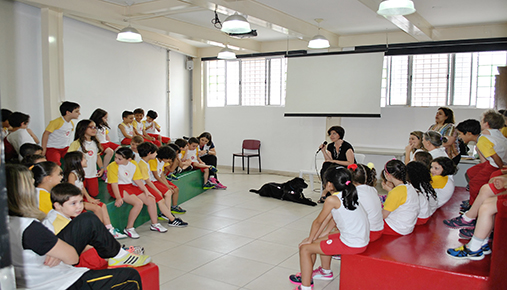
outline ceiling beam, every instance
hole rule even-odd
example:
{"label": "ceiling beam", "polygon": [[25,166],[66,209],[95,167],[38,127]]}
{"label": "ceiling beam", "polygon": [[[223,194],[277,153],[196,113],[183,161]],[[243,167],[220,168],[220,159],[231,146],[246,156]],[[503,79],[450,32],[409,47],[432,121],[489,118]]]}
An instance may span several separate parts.
{"label": "ceiling beam", "polygon": [[[397,27],[411,36],[418,41],[430,41],[434,39],[432,34],[433,28],[430,23],[421,16],[416,12],[410,15],[400,16],[384,16],[385,19],[389,21]],[[379,5],[383,0],[357,0],[375,12],[375,14],[378,9]]]}

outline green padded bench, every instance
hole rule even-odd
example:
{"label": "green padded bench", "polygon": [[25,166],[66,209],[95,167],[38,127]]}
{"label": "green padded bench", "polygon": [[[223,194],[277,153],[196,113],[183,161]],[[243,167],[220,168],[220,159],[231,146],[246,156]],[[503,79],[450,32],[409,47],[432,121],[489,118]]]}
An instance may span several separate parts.
{"label": "green padded bench", "polygon": [[[179,180],[172,182],[180,189],[178,203],[180,204],[200,194],[205,191],[202,187],[203,185],[203,173],[199,170],[192,171],[178,174]],[[99,178],[99,193],[97,198],[107,205],[108,210],[111,220],[112,225],[116,228],[122,230],[126,227],[129,213],[132,206],[126,203],[125,203],[119,208],[114,205],[115,199],[111,197],[107,190],[107,184]],[[143,208],[134,224],[135,228],[150,220],[146,207]]]}

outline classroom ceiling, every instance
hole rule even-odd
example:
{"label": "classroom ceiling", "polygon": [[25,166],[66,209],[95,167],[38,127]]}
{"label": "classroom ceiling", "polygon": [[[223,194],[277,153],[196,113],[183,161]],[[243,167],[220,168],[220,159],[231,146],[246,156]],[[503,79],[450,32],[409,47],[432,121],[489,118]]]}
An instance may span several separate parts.
{"label": "classroom ceiling", "polygon": [[[218,0],[211,1],[202,0],[17,0],[21,2],[41,8],[48,8],[62,12],[64,16],[74,18],[116,32],[130,24],[141,32],[145,41],[157,45],[192,56],[205,56],[213,51],[218,50],[226,44],[245,53],[300,49],[319,31],[315,19],[322,18],[320,33],[330,40],[332,50],[339,50],[350,45],[380,44],[399,42],[426,41],[507,36],[507,0],[413,0],[417,11],[411,15],[395,17],[384,17],[375,13],[381,0]],[[211,21],[215,18],[215,9],[219,18],[222,22],[230,15],[237,12],[245,16],[253,29],[257,30],[258,36],[252,38],[240,39],[231,38],[214,27]]]}

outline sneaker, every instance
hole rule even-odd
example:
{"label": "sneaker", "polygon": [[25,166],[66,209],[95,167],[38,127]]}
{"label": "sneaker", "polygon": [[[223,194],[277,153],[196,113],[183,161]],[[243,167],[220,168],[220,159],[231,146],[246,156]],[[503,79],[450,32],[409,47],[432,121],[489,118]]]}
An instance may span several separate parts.
{"label": "sneaker", "polygon": [[469,222],[466,222],[463,218],[461,214],[460,216],[451,219],[445,220],[442,222],[448,227],[457,229],[458,228],[474,228],[476,223],[475,219]]}
{"label": "sneaker", "polygon": [[492,251],[489,245],[489,243],[487,243],[481,247],[481,249],[484,255],[488,255],[492,253]]}
{"label": "sneaker", "polygon": [[122,248],[128,252],[131,253],[138,255],[144,255],[145,251],[144,252],[144,247],[138,246],[132,246],[128,247],[124,245],[122,245]]}
{"label": "sneaker", "polygon": [[223,190],[227,189],[227,186],[224,185],[220,183],[218,183],[216,184],[214,189],[223,189]]}
{"label": "sneaker", "polygon": [[157,231],[161,233],[163,233],[167,232],[167,229],[160,224],[161,223],[157,223],[155,224],[151,224],[150,229],[152,231]]}
{"label": "sneaker", "polygon": [[215,185],[211,183],[208,181],[207,183],[203,185],[203,189],[204,189],[206,190],[215,188]]}
{"label": "sneaker", "polygon": [[313,279],[324,280],[332,280],[333,278],[333,274],[332,270],[329,274],[325,274],[322,267],[319,267],[313,271],[312,276]]}
{"label": "sneaker", "polygon": [[[296,285],[301,285],[302,281],[301,283],[301,273],[298,273],[294,275],[290,275],[289,278],[290,282]],[[314,283],[313,282],[313,278],[311,282],[311,287],[313,288]]]}
{"label": "sneaker", "polygon": [[171,213],[178,214],[182,214],[186,213],[186,210],[183,209],[179,206],[171,206]]}
{"label": "sneaker", "polygon": [[175,171],[176,174],[178,174],[184,171],[183,170],[181,167],[178,167]]}
{"label": "sneaker", "polygon": [[183,221],[179,218],[175,218],[173,221],[169,221],[168,224],[169,226],[176,227],[185,227],[189,224],[188,223]]}
{"label": "sneaker", "polygon": [[[301,285],[298,285],[297,287],[292,290],[301,290],[301,288],[302,290]],[[311,288],[313,290],[313,285],[312,283]]]}
{"label": "sneaker", "polygon": [[485,255],[482,249],[482,248],[475,252],[470,251],[465,245],[462,246],[454,249],[447,249],[446,254],[454,258],[460,259],[481,260],[483,259]]}
{"label": "sneaker", "polygon": [[212,183],[212,184],[216,184],[215,185],[219,183],[219,181],[214,177],[209,177],[208,181]]}
{"label": "sneaker", "polygon": [[123,239],[128,237],[127,235],[120,233],[122,232],[115,228],[110,228],[109,231],[114,238],[117,239]]}
{"label": "sneaker", "polygon": [[218,171],[218,169],[216,167],[212,166],[210,166],[209,169],[210,172],[213,173],[217,173]]}
{"label": "sneaker", "polygon": [[135,228],[125,228],[124,231],[125,234],[129,237],[133,239],[138,239],[140,237],[136,231],[135,232]]}
{"label": "sneaker", "polygon": [[463,228],[459,230],[459,237],[462,239],[471,239],[474,233],[475,228]]}
{"label": "sneaker", "polygon": [[159,219],[165,220],[169,221],[169,218],[162,213],[159,213],[158,216]]}
{"label": "sneaker", "polygon": [[339,260],[341,260],[341,255],[336,255],[332,256],[332,259]]}
{"label": "sneaker", "polygon": [[150,257],[146,255],[138,255],[133,253],[129,253],[129,254],[124,256],[124,257],[116,259],[114,258],[109,258],[108,262],[108,266],[111,267],[138,267],[143,266],[151,262],[151,257]]}
{"label": "sneaker", "polygon": [[466,212],[470,209],[472,205],[469,202],[469,200],[466,200],[462,202],[460,206],[460,214],[464,214]]}
{"label": "sneaker", "polygon": [[168,174],[170,175],[166,176],[166,180],[167,179],[170,181],[174,180],[175,181],[179,180],[179,176],[178,178],[177,176],[173,174]]}

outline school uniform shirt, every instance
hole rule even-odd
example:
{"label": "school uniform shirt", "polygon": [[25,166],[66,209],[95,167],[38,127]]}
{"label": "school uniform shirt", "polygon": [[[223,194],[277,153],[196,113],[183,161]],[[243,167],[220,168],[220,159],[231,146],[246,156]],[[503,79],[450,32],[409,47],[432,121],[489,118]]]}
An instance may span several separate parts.
{"label": "school uniform shirt", "polygon": [[26,143],[36,144],[33,138],[28,132],[27,130],[23,128],[19,128],[19,129],[7,135],[7,139],[10,144],[11,144],[18,154],[20,154],[19,150],[22,145]]}
{"label": "school uniform shirt", "polygon": [[[128,136],[132,137],[134,136],[134,132],[132,124],[127,125],[123,122],[119,125],[124,127],[126,132]],[[119,127],[118,130],[118,139],[120,142],[124,139],[126,138],[123,134]]]}
{"label": "school uniform shirt", "polygon": [[71,219],[65,216],[61,213],[53,209],[47,214],[47,215],[45,219],[42,222],[43,225],[56,235],[57,234],[69,223],[70,223]]}
{"label": "school uniform shirt", "polygon": [[[155,121],[151,122],[144,120],[142,122],[144,126],[146,134],[147,133],[154,134],[158,134],[159,132],[156,128],[160,129],[161,127]],[[153,126],[150,125],[154,124],[153,125]]]}
{"label": "school uniform shirt", "polygon": [[189,159],[193,162],[199,162],[198,157],[198,148],[197,148],[193,150],[188,150],[185,152],[184,159]]}
{"label": "school uniform shirt", "polygon": [[340,240],[349,247],[356,248],[360,248],[368,245],[370,232],[370,227],[367,214],[361,204],[357,205],[355,210],[348,210],[343,204],[342,195],[341,191],[333,194],[337,196],[342,202],[341,206],[337,209],[335,208],[331,209],[332,216],[340,233]]}
{"label": "school uniform shirt", "polygon": [[107,176],[107,180],[106,182],[110,184],[114,183],[118,183],[119,185],[126,184],[136,184],[132,181],[137,180],[143,180],[142,175],[136,162],[132,160],[126,165],[119,165],[115,162],[110,163],[110,164],[107,168],[108,171]]}
{"label": "school uniform shirt", "polygon": [[47,146],[49,148],[56,148],[60,149],[68,147],[70,143],[72,136],[73,138],[74,125],[72,121],[68,122],[62,117],[60,117],[51,121],[45,130],[51,132],[48,139]]}
{"label": "school uniform shirt", "polygon": [[151,175],[150,174],[150,179],[152,182],[157,181],[157,180],[152,172],[153,171],[157,172],[159,176],[164,176],[164,168],[170,165],[170,164],[159,160],[158,158],[153,158],[155,159],[150,160],[148,164],[149,164],[150,171]]}
{"label": "school uniform shirt", "polygon": [[37,194],[38,208],[42,211],[47,214],[52,208],[52,205],[50,197],[50,193],[48,192],[44,189],[40,188],[36,188],[37,192]]}
{"label": "school uniform shirt", "polygon": [[74,182],[74,185],[80,189],[81,190],[83,190],[84,186],[84,185],[83,181],[80,180],[77,170],[74,170],[70,172],[73,173],[76,177],[77,178]]}
{"label": "school uniform shirt", "polygon": [[107,135],[109,134],[109,130],[105,127],[101,127],[103,128],[97,129],[97,132],[96,137],[101,144],[109,142],[108,140],[107,142]]}
{"label": "school uniform shirt", "polygon": [[8,216],[9,228],[9,237],[11,252],[12,263],[15,270],[16,284],[18,288],[24,288],[34,290],[62,290],[66,289],[76,282],[89,268],[73,267],[62,262],[54,267],[44,265],[47,253],[56,245],[58,238],[49,230],[37,220],[33,218]]}
{"label": "school uniform shirt", "polygon": [[444,147],[440,147],[433,150],[427,152],[430,153],[433,159],[440,157],[445,157],[449,158],[449,157],[446,152]]}
{"label": "school uniform shirt", "polygon": [[142,135],[143,133],[144,126],[143,122],[145,121],[139,122],[138,123],[135,119],[132,123],[133,128],[135,128],[136,129],[138,133]]}
{"label": "school uniform shirt", "polygon": [[153,174],[149,168],[149,164],[143,159],[142,158],[138,164],[142,177],[144,183],[144,180],[152,180],[153,176]]}
{"label": "school uniform shirt", "polygon": [[391,190],[388,194],[383,208],[391,213],[385,219],[385,221],[393,230],[402,235],[410,234],[413,230],[417,221],[417,218],[419,214],[419,200],[416,191],[412,185],[408,184],[400,184]]}
{"label": "school uniform shirt", "polygon": [[504,164],[507,163],[507,140],[499,130],[495,129],[489,129],[490,135],[481,135],[478,139],[476,146],[477,148],[482,154],[489,162],[492,166],[498,168],[498,166],[492,157],[495,153],[500,157]]}
{"label": "school uniform shirt", "polygon": [[133,152],[134,154],[134,162],[135,160],[138,164],[140,162],[141,158],[138,152]]}
{"label": "school uniform shirt", "polygon": [[410,160],[410,162],[415,160],[415,154],[418,152],[423,152],[425,151],[421,149],[417,149],[415,152],[411,151],[409,156],[410,158],[409,162]]}
{"label": "school uniform shirt", "polygon": [[[418,218],[423,219],[429,218],[431,215],[430,207],[429,205],[429,201],[427,198],[425,193],[420,191],[416,189],[417,195],[418,193],[419,207],[419,213]],[[432,198],[430,197],[430,199],[434,199]]]}
{"label": "school uniform shirt", "polygon": [[97,144],[93,141],[84,141],[84,146],[85,150],[84,151],[78,140],[74,140],[69,147],[68,152],[79,151],[83,153],[87,161],[87,167],[83,168],[85,173],[85,178],[97,178],[97,164],[98,148]]}
{"label": "school uniform shirt", "polygon": [[436,176],[432,176],[432,179],[431,184],[435,190],[437,195],[437,208],[441,207],[442,206],[448,201],[449,201],[453,194],[455,189],[455,186],[453,176],[449,175],[445,176],[438,175]]}
{"label": "school uniform shirt", "polygon": [[360,185],[356,187],[360,204],[361,204],[365,211],[366,211],[370,226],[370,231],[378,231],[383,230],[384,224],[383,222],[382,207],[378,194],[377,190],[373,187],[366,185]]}

